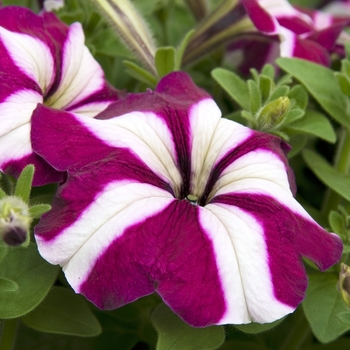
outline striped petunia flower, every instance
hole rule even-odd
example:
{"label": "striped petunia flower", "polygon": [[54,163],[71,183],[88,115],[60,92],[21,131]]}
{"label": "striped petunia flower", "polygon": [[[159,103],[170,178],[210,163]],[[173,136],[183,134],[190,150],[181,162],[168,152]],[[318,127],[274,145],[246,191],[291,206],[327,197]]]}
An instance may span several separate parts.
{"label": "striped petunia flower", "polygon": [[62,174],[53,169],[32,151],[30,141],[30,124],[32,113],[38,104],[43,104],[59,110],[70,111],[91,117],[97,114],[118,98],[118,92],[106,82],[103,71],[84,44],[84,34],[80,23],[75,23],[69,26],[63,23],[52,13],[44,13],[38,16],[26,8],[16,7],[2,7],[0,11],[0,149],[0,170],[17,177],[26,164],[33,163],[36,167],[34,185],[41,185],[49,182],[62,180]]}
{"label": "striped petunia flower", "polygon": [[262,323],[271,322],[293,311],[303,299],[307,285],[307,279],[301,257],[305,256],[315,262],[322,271],[338,261],[342,250],[341,241],[336,235],[325,231],[309,216],[293,197],[293,176],[284,153],[287,147],[275,136],[255,131],[229,120],[221,118],[220,110],[207,93],[195,86],[186,73],[174,72],[163,78],[154,91],[129,95],[109,106],[104,112],[91,119],[39,105],[33,114],[31,138],[34,150],[58,171],[68,171],[67,181],[60,186],[52,204],[52,210],[43,216],[34,231],[40,253],[49,263],[61,265],[68,281],[76,292],[84,295],[101,309],[113,309],[156,291],[173,311],[191,325],[201,327],[216,324],[239,324],[253,321]]}
{"label": "striped petunia flower", "polygon": [[279,41],[280,56],[285,57],[296,57],[312,61],[326,66],[330,66],[330,53],[339,51],[338,42],[342,37],[343,29],[350,24],[350,18],[334,16],[324,12],[293,7],[287,0],[241,0],[250,18],[258,30],[265,35],[271,36],[273,48],[273,41]]}

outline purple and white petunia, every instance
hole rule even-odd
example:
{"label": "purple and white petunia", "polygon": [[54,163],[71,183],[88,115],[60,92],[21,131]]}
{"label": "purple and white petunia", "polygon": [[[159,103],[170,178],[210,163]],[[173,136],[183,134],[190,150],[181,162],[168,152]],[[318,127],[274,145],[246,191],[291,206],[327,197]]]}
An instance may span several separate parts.
{"label": "purple and white petunia", "polygon": [[84,34],[80,23],[75,23],[69,26],[63,23],[52,13],[44,13],[40,16],[33,13],[29,9],[18,7],[2,7],[0,11],[0,156],[0,170],[17,177],[26,164],[33,163],[36,167],[34,185],[40,185],[53,181],[58,181],[62,179],[62,174],[53,169],[32,151],[30,141],[30,124],[32,113],[38,103],[43,104],[59,110],[72,111],[86,116],[93,117],[118,98],[118,92],[106,82],[102,69],[92,56],[84,44]]}
{"label": "purple and white petunia", "polygon": [[[271,37],[271,49],[274,49],[274,42],[279,42],[280,56],[285,57],[297,57],[312,61],[327,66],[330,64],[330,53],[339,51],[338,42],[342,40],[343,34],[343,30],[350,22],[350,18],[339,17],[320,11],[303,9],[294,7],[286,0],[241,0],[250,18],[258,30],[262,33]],[[249,38],[244,41],[244,49],[249,49]],[[237,48],[237,44],[233,44],[231,50]],[[267,51],[271,53],[271,50],[265,48],[261,53]],[[262,40],[263,44],[268,47],[266,41]],[[261,62],[262,65],[267,62]]]}
{"label": "purple and white petunia", "polygon": [[322,229],[305,211],[293,197],[293,177],[284,153],[286,146],[278,137],[255,131],[229,120],[221,118],[220,110],[207,93],[195,86],[186,73],[174,72],[163,78],[154,91],[129,95],[111,105],[95,118],[88,118],[39,105],[33,113],[31,134],[33,149],[57,170],[68,172],[67,181],[60,186],[52,204],[52,210],[43,216],[34,231],[40,253],[49,263],[61,265],[68,281],[75,291],[84,295],[101,309],[114,309],[156,291],[173,311],[191,325],[200,327],[216,324],[241,324],[253,321],[263,323],[274,321],[293,311],[303,299],[307,285],[307,279],[301,257],[304,256],[314,261],[322,271],[337,262],[341,256],[342,244],[337,236]]}

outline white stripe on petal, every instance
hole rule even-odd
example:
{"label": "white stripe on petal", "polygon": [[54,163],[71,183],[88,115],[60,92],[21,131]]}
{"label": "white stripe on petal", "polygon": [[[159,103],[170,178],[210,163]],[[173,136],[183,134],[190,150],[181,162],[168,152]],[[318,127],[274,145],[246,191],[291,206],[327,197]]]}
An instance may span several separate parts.
{"label": "white stripe on petal", "polygon": [[92,56],[88,49],[84,44],[84,34],[80,23],[74,23],[69,27],[69,32],[62,51],[63,58],[61,82],[55,92],[46,102],[47,105],[53,108],[60,109],[65,109],[72,105],[77,103],[103,87],[105,81],[102,69]]}
{"label": "white stripe on petal", "polygon": [[[192,194],[200,196],[205,187],[206,183],[214,165],[218,163],[227,153],[229,151],[236,148],[252,135],[252,130],[239,124],[223,118],[220,118],[213,135],[208,145],[206,153],[203,152],[204,160],[201,160],[202,165],[200,173],[196,171],[195,175],[197,179],[196,181],[192,181],[193,185]],[[196,142],[200,142],[201,134],[196,135]],[[197,160],[192,157],[192,162],[195,163],[195,167],[198,168]],[[200,150],[195,150],[191,153],[194,155],[200,153]],[[193,148],[198,148],[194,143]],[[202,146],[205,150],[206,147]],[[203,124],[205,124],[204,120]]]}
{"label": "white stripe on petal", "polygon": [[290,189],[288,178],[285,165],[276,154],[268,150],[262,150],[261,149],[247,153],[230,164],[222,173],[216,182],[212,191],[209,196],[208,201],[210,201],[216,195],[239,191],[246,188],[246,186],[241,187],[241,182],[250,183],[252,187],[249,192],[261,189],[268,189],[270,183],[272,184],[274,189],[278,188],[279,191],[283,191],[292,196]]}
{"label": "white stripe on petal", "polygon": [[150,112],[133,112],[118,117],[105,120],[99,120],[80,117],[80,121],[94,134],[109,145],[113,147],[126,147],[133,151],[141,160],[145,162],[150,169],[162,179],[171,185],[175,194],[178,195],[182,181],[181,176],[175,162],[176,156],[175,147],[172,135],[165,122],[155,114]]}
{"label": "white stripe on petal", "polygon": [[[190,125],[192,136],[191,172],[191,178],[190,182],[191,184],[190,193],[197,196],[201,195],[200,191],[203,189],[203,183],[205,183],[209,176],[210,172],[210,164],[212,165],[216,156],[215,151],[211,145],[216,129],[221,117],[221,111],[212,99],[207,99],[201,101],[193,106],[189,112]],[[207,166],[203,166],[206,162]]]}
{"label": "white stripe on petal", "polygon": [[10,132],[14,129],[26,123],[30,123],[31,118],[32,114],[38,103],[44,102],[42,96],[35,91],[31,90],[19,90],[6,98],[3,102],[0,103],[0,122],[1,126],[0,131],[0,137]]}
{"label": "white stripe on petal", "polygon": [[76,108],[71,109],[70,112],[83,115],[91,118],[95,116],[101,112],[108,107],[111,103],[111,101],[103,101],[99,102],[94,102],[87,104],[85,104]]}
{"label": "white stripe on petal", "polygon": [[2,27],[0,27],[0,39],[4,44],[9,54],[16,65],[21,71],[36,82],[42,90],[43,94],[51,85],[54,79],[54,62],[49,48],[43,41],[26,34],[22,34],[9,31]]}
{"label": "white stripe on petal", "polygon": [[[219,271],[224,289],[228,307],[226,313],[218,324],[225,324],[229,323],[233,324],[246,323],[250,321],[261,323],[267,323],[272,322],[294,311],[295,309],[280,302],[275,298],[273,289],[272,278],[269,267],[267,249],[263,230],[254,217],[246,213],[237,207],[216,203],[207,205],[205,209],[212,212],[221,223],[222,228],[217,231],[218,224],[212,225],[213,219],[208,223],[208,231],[214,244],[214,248],[216,252]],[[237,273],[237,264],[238,266],[240,278],[244,295],[236,294],[232,292],[231,284],[234,279],[238,279],[233,275]],[[241,309],[236,310],[244,298],[248,313],[248,317]],[[233,264],[229,259],[234,252],[237,262]],[[227,238],[218,237],[226,234],[229,237],[230,243],[223,244],[220,242],[227,242]]]}
{"label": "white stripe on petal", "polygon": [[53,264],[60,264],[63,268],[69,282],[77,292],[80,285],[90,273],[93,266],[96,260],[113,241],[124,233],[125,229],[158,213],[171,203],[174,199],[168,192],[147,184],[134,183],[126,181],[118,181],[107,185],[103,191],[73,224],[62,232],[56,239],[46,242],[39,236],[36,237],[40,253],[46,260]]}

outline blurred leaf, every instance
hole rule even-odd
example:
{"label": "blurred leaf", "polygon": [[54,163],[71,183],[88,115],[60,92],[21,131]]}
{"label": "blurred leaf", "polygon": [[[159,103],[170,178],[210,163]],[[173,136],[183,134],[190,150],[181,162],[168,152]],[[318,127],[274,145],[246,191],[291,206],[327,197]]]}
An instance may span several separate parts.
{"label": "blurred leaf", "polygon": [[319,341],[323,343],[327,343],[334,340],[349,329],[350,331],[350,326],[343,323],[338,319],[337,314],[348,311],[348,310],[337,288],[338,279],[336,275],[325,273],[315,273],[309,275],[309,284],[304,302],[302,303],[305,315],[309,323],[314,334]]}
{"label": "blurred leaf", "polygon": [[249,95],[250,103],[250,110],[253,115],[258,112],[261,106],[261,96],[259,88],[256,82],[252,80],[248,80],[247,83]]}
{"label": "blurred leaf", "polygon": [[333,118],[346,127],[350,129],[350,120],[348,112],[349,103],[340,88],[337,80],[332,70],[317,64],[305,60],[293,58],[277,58],[277,63],[282,69],[291,74],[302,83],[311,94],[320,104]]}
{"label": "blurred leaf", "polygon": [[311,110],[307,110],[305,114],[302,118],[295,121],[287,126],[289,130],[290,129],[295,131],[302,132],[314,135],[327,141],[331,143],[335,143],[336,139],[336,135],[334,130],[332,126],[327,117],[320,113]]}
{"label": "blurred leaf", "polygon": [[156,67],[159,77],[162,77],[170,73],[170,72],[174,71],[175,67],[175,48],[170,46],[171,47],[162,47],[158,48],[155,54],[155,63]]}
{"label": "blurred leaf", "polygon": [[184,53],[189,41],[193,35],[195,31],[194,28],[187,33],[178,46],[176,52],[175,61],[175,65],[174,70],[180,70],[182,64],[182,60]]}
{"label": "blurred leaf", "polygon": [[236,74],[225,69],[219,68],[215,68],[211,73],[212,76],[230,96],[233,100],[239,104],[244,110],[250,110],[250,101],[249,97],[248,88],[244,80],[243,80]]}
{"label": "blurred leaf", "polygon": [[303,110],[305,110],[308,104],[308,94],[304,87],[301,85],[296,85],[289,91],[288,96],[289,98],[294,100],[296,104],[296,106],[302,109]]}
{"label": "blurred leaf", "polygon": [[102,330],[98,321],[89,308],[88,304],[82,297],[77,295],[72,291],[63,287],[53,287],[47,296],[39,306],[31,312],[23,317],[22,320],[25,324],[35,329],[43,332],[83,336],[95,336],[100,334]]}
{"label": "blurred leaf", "polygon": [[153,75],[143,68],[132,62],[124,60],[123,63],[127,68],[126,72],[133,77],[138,80],[145,83],[151,87],[155,87],[158,81],[156,77],[153,76]]}
{"label": "blurred leaf", "polygon": [[269,330],[273,328],[279,324],[285,319],[283,318],[274,322],[265,324],[254,323],[254,322],[247,324],[238,325],[234,325],[234,327],[241,331],[246,333],[253,334],[260,333]]}
{"label": "blurred leaf", "polygon": [[0,266],[0,277],[12,280],[20,287],[16,293],[0,291],[0,319],[14,318],[24,315],[32,310],[44,299],[54,282],[56,278],[59,267],[51,265],[41,258],[38,252],[35,244],[31,244],[26,248],[11,248],[2,262]]}
{"label": "blurred leaf", "polygon": [[[3,259],[4,259],[8,252],[9,248],[6,244],[1,241],[0,242],[0,265]],[[0,267],[0,272],[1,270],[1,265]]]}
{"label": "blurred leaf", "polygon": [[158,333],[159,337],[156,349],[159,350],[194,350],[198,349],[205,350],[210,350],[219,348],[224,343],[225,337],[224,328],[221,326],[214,326],[206,328],[194,328],[190,326],[183,321],[176,315],[164,304],[160,304],[155,310],[152,316],[152,322]]}
{"label": "blurred leaf", "polygon": [[329,187],[340,195],[346,199],[350,201],[350,176],[343,174],[339,172],[330,165],[325,159],[315,152],[307,149],[305,149],[302,153],[304,159],[309,168],[314,172],[317,177]]}
{"label": "blurred leaf", "polygon": [[306,144],[307,140],[307,136],[303,134],[299,134],[291,136],[288,143],[290,144],[292,148],[290,152],[288,154],[288,158],[290,159],[300,152],[304,147]]}

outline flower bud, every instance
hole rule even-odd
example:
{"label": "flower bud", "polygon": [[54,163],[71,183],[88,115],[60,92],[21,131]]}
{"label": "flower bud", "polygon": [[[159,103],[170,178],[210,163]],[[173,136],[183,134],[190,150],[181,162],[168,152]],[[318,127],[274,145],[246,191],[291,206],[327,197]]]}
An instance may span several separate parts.
{"label": "flower bud", "polygon": [[350,307],[350,267],[343,263],[341,265],[341,270],[339,275],[339,279],[338,286],[345,304],[349,307]]}
{"label": "flower bud", "polygon": [[290,102],[289,97],[283,96],[267,104],[261,111],[258,118],[260,123],[262,126],[262,130],[273,128],[279,126],[283,121],[290,109]]}
{"label": "flower bud", "polygon": [[13,246],[17,246],[23,244],[27,239],[30,226],[32,219],[29,213],[28,205],[22,201],[19,197],[13,196],[8,196],[0,200],[0,238],[8,245]]}

